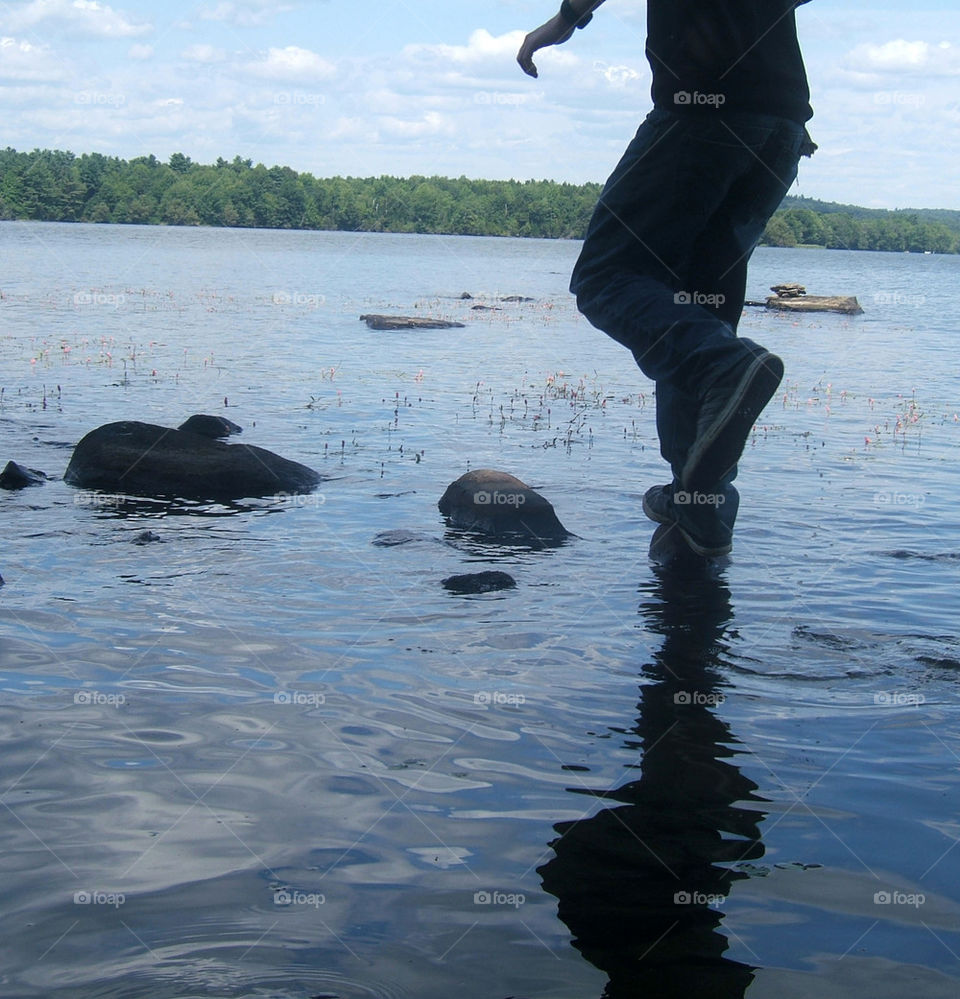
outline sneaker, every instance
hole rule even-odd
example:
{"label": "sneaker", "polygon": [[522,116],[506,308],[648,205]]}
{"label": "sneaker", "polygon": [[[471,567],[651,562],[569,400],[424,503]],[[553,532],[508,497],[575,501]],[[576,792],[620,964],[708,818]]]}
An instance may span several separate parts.
{"label": "sneaker", "polygon": [[733,372],[710,387],[701,401],[697,423],[697,434],[683,469],[681,479],[684,489],[692,493],[699,490],[705,492],[715,487],[738,461],[753,425],[777,389],[784,372],[782,359],[761,348],[748,356]]}
{"label": "sneaker", "polygon": [[732,484],[727,484],[714,494],[690,493],[680,489],[678,483],[653,486],[644,494],[642,506],[644,513],[653,521],[663,525],[676,527],[687,545],[695,554],[708,558],[726,555],[732,550],[732,534],[739,504],[739,493]]}

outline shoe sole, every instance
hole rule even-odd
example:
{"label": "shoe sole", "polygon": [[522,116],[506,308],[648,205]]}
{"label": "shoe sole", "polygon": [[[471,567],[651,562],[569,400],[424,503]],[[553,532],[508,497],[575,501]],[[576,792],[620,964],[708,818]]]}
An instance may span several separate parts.
{"label": "shoe sole", "polygon": [[732,543],[721,547],[708,548],[698,543],[680,524],[678,520],[659,514],[649,506],[645,494],[642,501],[642,509],[645,515],[653,522],[670,527],[676,527],[688,548],[696,554],[705,558],[719,557],[729,554],[732,549]]}
{"label": "shoe sole", "polygon": [[739,461],[748,436],[757,419],[776,391],[783,377],[784,369],[782,359],[769,352],[765,352],[754,359],[724,407],[707,431],[696,442],[683,470],[681,478],[685,489],[691,491],[711,489]]}

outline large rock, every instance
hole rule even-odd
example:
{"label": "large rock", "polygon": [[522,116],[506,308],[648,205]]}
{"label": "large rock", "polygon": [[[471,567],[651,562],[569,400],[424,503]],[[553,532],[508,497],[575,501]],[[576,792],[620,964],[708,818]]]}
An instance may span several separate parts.
{"label": "large rock", "polygon": [[561,523],[549,501],[514,476],[504,472],[488,469],[481,469],[466,473],[448,486],[438,504],[440,511],[452,527],[475,531],[500,539],[522,539],[527,541],[554,543],[571,536]]}
{"label": "large rock", "polygon": [[435,329],[464,328],[465,324],[460,322],[426,317],[393,316],[376,314],[360,315],[361,321],[365,321],[370,329],[387,331],[413,329],[423,329],[428,330]]}
{"label": "large rock", "polygon": [[862,314],[863,310],[855,296],[822,296],[801,295],[792,297],[770,296],[765,303],[766,308],[780,311],[799,312],[835,312],[852,315]]}
{"label": "large rock", "polygon": [[77,445],[64,476],[64,482],[83,488],[145,496],[171,496],[203,500],[224,500],[288,493],[308,493],[320,483],[321,475],[312,469],[262,448],[244,444],[228,444],[186,431],[132,421],[124,421],[105,425],[87,434]]}

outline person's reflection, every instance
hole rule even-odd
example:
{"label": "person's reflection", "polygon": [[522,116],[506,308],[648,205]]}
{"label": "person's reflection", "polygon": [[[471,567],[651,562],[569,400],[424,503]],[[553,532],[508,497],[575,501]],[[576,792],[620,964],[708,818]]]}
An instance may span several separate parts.
{"label": "person's reflection", "polygon": [[738,754],[735,737],[715,712],[724,695],[719,667],[725,629],[732,616],[728,590],[716,568],[701,562],[657,566],[640,608],[646,630],[663,637],[652,662],[644,666],[637,721],[625,734],[624,745],[639,752],[639,778],[607,791],[570,790],[616,803],[585,820],[555,824],[554,858],[538,870],[545,890],[559,898],[558,913],[573,935],[573,945],[609,978],[604,997],[733,999],[744,995],[756,968],[724,957],[729,942],[721,930],[723,902],[735,880],[748,876],[732,868],[739,861],[753,860],[764,854],[757,827],[765,813],[735,803],[762,800],[753,793],[758,789],[730,760]]}

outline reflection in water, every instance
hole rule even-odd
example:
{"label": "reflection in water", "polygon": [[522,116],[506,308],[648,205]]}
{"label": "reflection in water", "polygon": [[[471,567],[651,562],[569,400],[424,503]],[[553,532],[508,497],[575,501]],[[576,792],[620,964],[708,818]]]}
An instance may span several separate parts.
{"label": "reflection in water", "polygon": [[641,753],[639,778],[604,792],[570,788],[573,793],[594,795],[614,804],[586,820],[557,823],[553,859],[539,869],[544,888],[559,899],[558,914],[574,936],[573,945],[609,978],[604,997],[731,999],[744,996],[756,968],[724,957],[729,942],[722,930],[722,905],[734,881],[748,876],[731,868],[739,861],[754,860],[764,853],[757,826],[766,814],[754,808],[737,807],[737,802],[758,801],[757,788],[730,760],[739,753],[727,724],[715,715],[722,697],[719,661],[724,651],[723,636],[732,615],[729,591],[715,567],[700,562],[686,565],[658,565],[639,609],[646,629],[663,638],[653,662],[644,666],[637,721],[625,734],[624,745]]}

